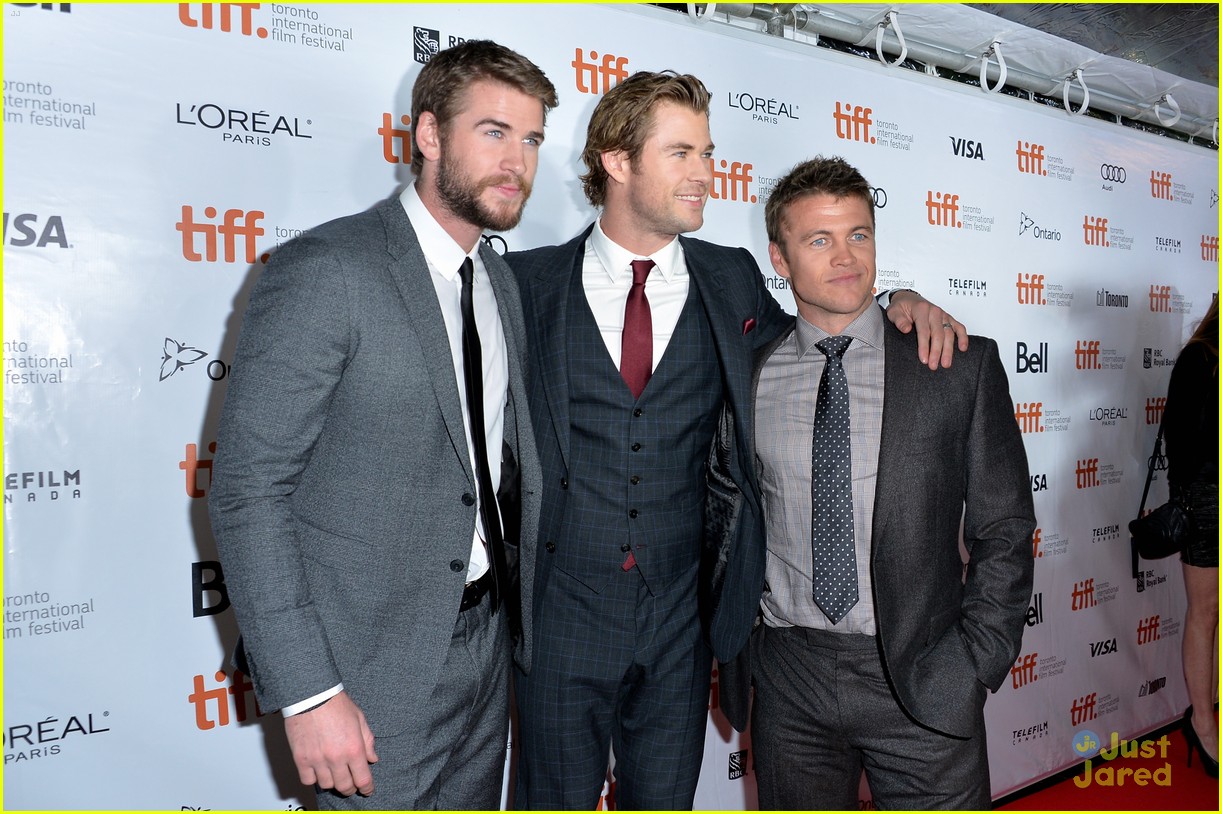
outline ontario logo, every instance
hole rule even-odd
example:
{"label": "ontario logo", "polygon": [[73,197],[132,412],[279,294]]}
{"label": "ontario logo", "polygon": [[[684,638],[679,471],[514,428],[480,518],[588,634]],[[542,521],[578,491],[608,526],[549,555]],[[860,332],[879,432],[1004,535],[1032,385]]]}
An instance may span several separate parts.
{"label": "ontario logo", "polygon": [[1038,225],[1033,218],[1024,212],[1020,212],[1018,236],[1030,235],[1032,239],[1051,242],[1059,242],[1063,239],[1059,230],[1045,228]]}

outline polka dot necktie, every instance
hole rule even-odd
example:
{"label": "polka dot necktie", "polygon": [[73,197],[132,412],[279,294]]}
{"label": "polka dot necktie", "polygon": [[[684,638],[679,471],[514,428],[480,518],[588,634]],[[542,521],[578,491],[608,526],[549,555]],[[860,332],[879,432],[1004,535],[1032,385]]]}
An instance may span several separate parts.
{"label": "polka dot necktie", "polygon": [[834,336],[815,344],[828,358],[819,383],[813,430],[812,455],[812,507],[813,597],[815,602],[833,624],[838,623],[858,602],[858,587],[855,557],[851,475],[850,416],[847,380],[841,359],[852,339],[848,336]]}

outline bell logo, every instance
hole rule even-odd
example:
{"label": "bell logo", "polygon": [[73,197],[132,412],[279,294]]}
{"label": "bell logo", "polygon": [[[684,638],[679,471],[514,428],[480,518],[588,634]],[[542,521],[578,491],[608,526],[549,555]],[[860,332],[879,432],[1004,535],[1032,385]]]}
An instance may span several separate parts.
{"label": "bell logo", "polygon": [[1033,595],[1032,601],[1028,609],[1025,620],[1026,626],[1031,627],[1035,626],[1043,622],[1044,618],[1042,596],[1042,592],[1038,592]]}
{"label": "bell logo", "polygon": [[1170,173],[1152,170],[1150,178],[1151,192],[1152,198],[1171,201],[1172,199],[1172,177]]}
{"label": "bell logo", "polygon": [[1151,311],[1157,313],[1171,313],[1171,287],[1163,285],[1159,286],[1151,285],[1149,291],[1149,303]]}
{"label": "bell logo", "polygon": [[1209,262],[1218,262],[1219,236],[1214,236],[1202,235],[1200,244],[1201,252],[1201,260]]}
{"label": "bell logo", "polygon": [[397,129],[392,122],[392,114],[385,111],[382,115],[382,125],[376,130],[382,139],[383,155],[387,163],[398,164],[410,164],[412,160],[410,129],[411,120],[409,115],[400,115],[400,121],[406,129]]}
{"label": "bell logo", "polygon": [[1100,341],[1096,340],[1084,341],[1078,340],[1075,346],[1075,368],[1079,370],[1087,369],[1092,370],[1101,369],[1100,359]]}
{"label": "bell logo", "polygon": [[1036,528],[1033,534],[1032,541],[1033,558],[1040,558],[1043,556],[1043,552],[1040,546],[1042,535],[1042,528]]}
{"label": "bell logo", "polygon": [[871,135],[872,115],[872,108],[860,106],[855,106],[837,101],[833,116],[835,123],[835,131],[837,138],[876,144],[876,138]]}
{"label": "bell logo", "polygon": [[1074,700],[1071,706],[1071,726],[1077,726],[1096,718],[1096,713],[1097,693],[1092,693]]}
{"label": "bell logo", "polygon": [[1075,466],[1076,484],[1077,489],[1093,488],[1099,486],[1100,482],[1098,478],[1099,462],[1099,458],[1092,458],[1090,459],[1078,459]]}
{"label": "bell logo", "polygon": [[1018,172],[1022,173],[1046,176],[1048,171],[1044,168],[1044,145],[1030,143],[1018,140],[1016,152]]}
{"label": "bell logo", "polygon": [[758,197],[750,192],[750,184],[754,179],[751,173],[754,164],[737,162],[730,163],[723,159],[716,163],[720,165],[720,170],[716,168],[714,159],[710,158],[709,163],[713,181],[710,190],[710,197],[715,200],[726,200],[756,203]]}
{"label": "bell logo", "polygon": [[[212,458],[199,459],[196,444],[186,444],[185,459],[179,462],[179,468],[185,472],[185,485],[188,496],[192,498],[200,498],[205,497],[211,484]],[[208,443],[208,451],[215,454],[216,450],[216,441]],[[201,477],[204,483],[200,485]]]}
{"label": "bell logo", "polygon": [[1048,343],[1039,343],[1034,345],[1034,350],[1030,350],[1026,342],[1018,341],[1016,345],[1016,373],[1044,373],[1048,371]]}
{"label": "bell logo", "polygon": [[944,226],[956,228],[962,228],[962,222],[957,216],[960,208],[959,203],[960,196],[955,194],[927,191],[927,198],[926,203],[928,224],[936,226]]}
{"label": "bell logo", "polygon": [[[43,224],[39,225],[39,215],[30,213],[22,213],[14,215],[4,211],[2,232],[4,244],[19,247],[33,246],[37,248],[44,248],[50,245],[54,245],[60,248],[71,248],[66,237],[62,217],[58,215],[50,215]],[[14,232],[10,237],[9,230],[11,220]]]}
{"label": "bell logo", "polygon": [[1044,275],[1019,272],[1016,285],[1019,304],[1046,305],[1044,294]]}
{"label": "bell logo", "polygon": [[[184,259],[193,262],[217,262],[217,233],[224,237],[224,254],[222,262],[229,263],[237,262],[236,238],[241,237],[244,245],[244,256],[246,264],[253,264],[256,259],[255,239],[265,234],[265,230],[257,224],[265,215],[264,211],[232,209],[225,211],[223,223],[218,224],[195,221],[193,206],[182,205],[182,220],[176,224],[176,230],[182,233],[182,249]],[[218,217],[216,208],[209,206],[204,208],[204,216],[210,219]],[[196,235],[202,235],[204,239],[204,255],[197,252]]]}
{"label": "bell logo", "polygon": [[199,18],[192,16],[192,6],[197,4],[179,3],[179,20],[184,26],[193,28],[198,27],[210,30],[214,28],[214,7],[219,7],[219,24],[221,32],[231,32],[233,28],[233,12],[236,8],[240,15],[240,34],[246,36],[254,35],[261,39],[268,38],[268,29],[261,27],[253,29],[253,12],[261,7],[261,4],[249,4],[227,3],[212,4],[208,3],[199,4]]}
{"label": "bell logo", "polygon": [[1017,403],[1015,407],[1015,417],[1022,433],[1041,433],[1045,431],[1042,420],[1043,414],[1043,402],[1030,402],[1028,403]]}
{"label": "bell logo", "polygon": [[1038,653],[1034,652],[1020,656],[1011,670],[1012,684],[1015,690],[1038,680],[1035,670]]}
{"label": "bell logo", "polygon": [[[232,684],[225,686],[229,678],[224,671],[217,671],[214,675],[214,679],[220,686],[205,690],[204,675],[194,675],[194,691],[188,696],[188,700],[195,708],[195,720],[197,728],[205,731],[230,725],[232,718],[240,723],[246,721],[249,716],[247,694],[253,691],[253,686],[242,672],[235,669],[232,674]],[[262,717],[264,713],[259,708],[257,699],[253,699],[254,717]],[[210,704],[214,714],[210,717]],[[231,699],[233,712],[231,717]]]}
{"label": "bell logo", "polygon": [[1137,633],[1137,644],[1140,646],[1159,640],[1160,615],[1155,615],[1143,619],[1138,622]]}
{"label": "bell logo", "polygon": [[1157,397],[1155,398],[1147,398],[1145,408],[1145,423],[1148,425],[1160,424],[1165,407],[1166,397]]}
{"label": "bell logo", "polygon": [[[192,563],[192,594],[193,618],[216,615],[228,609],[231,604],[225,583],[221,562],[213,560]],[[215,600],[211,605],[204,605],[208,594],[215,594]],[[205,579],[205,573],[210,574],[210,578]]]}
{"label": "bell logo", "polygon": [[576,88],[579,92],[589,94],[601,94],[628,77],[628,59],[604,52],[601,59],[596,51],[590,51],[587,63],[580,46],[575,51],[575,59],[570,63],[575,71]]}
{"label": "bell logo", "polygon": [[1108,232],[1108,219],[1086,215],[1083,222],[1084,243],[1089,246],[1111,247],[1107,238]]}
{"label": "bell logo", "polygon": [[1079,611],[1096,606],[1094,579],[1092,578],[1079,582],[1075,582],[1072,592],[1071,599],[1071,611]]}

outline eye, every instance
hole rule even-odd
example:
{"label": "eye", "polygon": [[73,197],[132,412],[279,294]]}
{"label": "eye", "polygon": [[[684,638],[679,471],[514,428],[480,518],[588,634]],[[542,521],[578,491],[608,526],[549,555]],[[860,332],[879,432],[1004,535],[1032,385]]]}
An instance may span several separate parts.
{"label": "eye", "polygon": [[818,237],[811,240],[811,245],[815,247],[821,247],[827,244],[827,239],[823,237]]}
{"label": "eye", "polygon": [[541,146],[542,141],[535,137],[528,137],[523,139],[523,143],[537,148]]}
{"label": "eye", "polygon": [[503,138],[503,132],[498,129],[489,129],[484,134],[497,139]]}

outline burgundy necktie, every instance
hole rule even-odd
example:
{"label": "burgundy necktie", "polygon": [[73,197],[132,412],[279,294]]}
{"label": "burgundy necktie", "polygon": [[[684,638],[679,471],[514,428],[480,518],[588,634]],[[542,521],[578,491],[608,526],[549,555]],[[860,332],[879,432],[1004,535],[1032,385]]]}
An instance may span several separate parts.
{"label": "burgundy necktie", "polygon": [[639,398],[652,374],[653,337],[651,311],[645,292],[645,283],[650,271],[655,265],[651,259],[632,260],[633,282],[627,299],[622,336],[621,374],[635,398]]}

